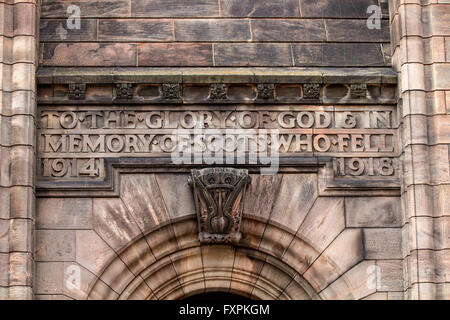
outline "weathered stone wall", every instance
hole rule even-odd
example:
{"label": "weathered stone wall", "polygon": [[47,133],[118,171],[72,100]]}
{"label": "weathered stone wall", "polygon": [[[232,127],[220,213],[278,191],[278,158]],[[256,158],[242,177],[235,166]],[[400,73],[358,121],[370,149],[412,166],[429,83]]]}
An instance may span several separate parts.
{"label": "weathered stone wall", "polygon": [[[0,1],[0,298],[38,299],[175,299],[206,291],[229,291],[259,299],[449,299],[449,132],[449,3],[445,0],[391,0],[388,26],[386,2],[369,0],[273,1],[194,0],[186,1],[41,1],[41,29],[38,116],[35,111],[36,32],[34,26],[36,1]],[[100,177],[90,177],[82,167],[64,167],[72,154],[42,153],[35,145],[35,123],[50,135],[62,134],[62,128],[41,127],[41,111],[56,111],[58,119],[66,109],[82,113],[96,108],[95,103],[122,110],[168,107],[190,110],[196,103],[223,110],[240,104],[240,110],[292,108],[293,112],[318,109],[328,112],[394,110],[391,126],[357,128],[398,137],[388,154],[398,165],[387,177],[374,171],[369,157],[361,150],[366,167],[363,171],[353,163],[318,153],[292,159],[275,176],[262,176],[253,168],[250,188],[245,202],[242,226],[243,239],[236,246],[200,245],[192,193],[187,183],[189,168],[164,166],[153,158],[109,160],[109,171]],[[365,26],[369,4],[380,4],[385,15],[381,30],[368,30]],[[81,30],[67,30],[67,5],[74,4],[81,8]],[[397,96],[390,68],[389,25],[394,53],[393,65],[399,76],[398,106],[392,106]],[[48,176],[42,174],[40,156],[64,160],[48,168]],[[115,67],[215,67],[208,69],[141,68],[104,68]],[[37,200],[35,204],[34,162],[38,159]],[[311,128],[311,134],[326,134],[328,129]],[[250,66],[270,68],[217,68]]]}
{"label": "weathered stone wall", "polygon": [[[318,185],[318,173],[264,175],[254,174],[245,205],[242,229],[243,237],[238,246],[200,246],[192,193],[187,181],[188,174],[156,174],[122,174],[120,181],[120,196],[115,198],[41,198],[37,204],[37,240],[36,249],[37,271],[36,294],[39,299],[63,298],[86,299],[126,298],[141,299],[147,298],[160,299],[178,298],[207,290],[228,291],[266,299],[284,298],[307,299],[315,298],[332,299],[398,299],[403,297],[401,242],[401,205],[398,197],[376,197],[364,198],[323,196]],[[70,289],[66,284],[74,265],[81,269],[81,289]]]}
{"label": "weathered stone wall", "polygon": [[[192,66],[198,67],[277,66],[285,67],[322,66],[351,67],[360,66],[389,66],[391,62],[387,2],[375,0],[287,0],[283,1],[261,0],[169,0],[72,1],[42,0],[40,61],[43,66],[133,66],[145,67]],[[380,4],[383,10],[384,17],[381,22],[381,29],[370,30],[366,27],[367,7]],[[81,15],[81,28],[77,30],[68,29],[66,21],[70,15],[66,9],[71,5],[78,5]]]}
{"label": "weathered stone wall", "polygon": [[404,219],[404,253],[405,287],[408,299],[450,299],[449,275],[450,265],[450,218],[449,184],[450,180],[449,160],[450,126],[450,93],[450,50],[450,6],[448,1],[400,1],[390,1],[391,13],[391,29],[394,53],[393,65],[399,74],[399,109],[402,113],[402,133],[404,173],[403,187]]}
{"label": "weathered stone wall", "polygon": [[34,118],[36,106],[35,101],[35,80],[37,53],[37,24],[38,18],[36,1],[30,0],[7,0],[0,2],[0,299],[30,299],[33,295],[32,287],[33,283],[34,256],[33,252],[34,204],[35,123]]}

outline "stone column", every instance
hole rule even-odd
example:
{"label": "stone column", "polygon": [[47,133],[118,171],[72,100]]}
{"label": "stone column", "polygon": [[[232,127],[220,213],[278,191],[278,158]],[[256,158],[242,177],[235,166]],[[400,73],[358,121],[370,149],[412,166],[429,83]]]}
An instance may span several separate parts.
{"label": "stone column", "polygon": [[402,125],[401,131],[402,137],[404,173],[402,193],[404,209],[403,255],[404,259],[405,299],[450,299],[450,277],[448,273],[450,250],[450,209],[448,196],[450,191],[449,156],[450,130],[450,0],[390,0],[391,35],[393,48],[393,66],[400,76],[399,103]]}
{"label": "stone column", "polygon": [[37,0],[0,0],[0,299],[31,299],[33,295],[33,247],[34,209],[35,117],[35,83],[36,67],[38,7]]}

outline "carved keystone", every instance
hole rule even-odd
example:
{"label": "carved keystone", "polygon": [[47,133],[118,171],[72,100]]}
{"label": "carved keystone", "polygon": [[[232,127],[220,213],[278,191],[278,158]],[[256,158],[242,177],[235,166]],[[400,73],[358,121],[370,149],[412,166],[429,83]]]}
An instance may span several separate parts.
{"label": "carved keystone", "polygon": [[240,226],[242,217],[242,213],[246,189],[250,182],[250,177],[247,170],[242,169],[224,168],[208,168],[199,170],[193,169],[188,181],[193,190],[199,228],[199,238],[200,242],[206,244],[229,243],[237,243],[241,239]]}

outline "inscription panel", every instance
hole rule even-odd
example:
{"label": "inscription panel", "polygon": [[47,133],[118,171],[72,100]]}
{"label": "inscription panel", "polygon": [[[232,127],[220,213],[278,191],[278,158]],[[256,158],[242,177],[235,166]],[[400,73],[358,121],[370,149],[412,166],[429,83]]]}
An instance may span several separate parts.
{"label": "inscription panel", "polygon": [[[279,157],[281,165],[296,166],[299,158],[311,158],[330,157],[335,178],[369,177],[379,179],[392,179],[397,177],[396,158],[399,154],[397,114],[394,106],[315,106],[311,105],[255,106],[241,105],[229,106],[189,106],[189,108],[177,106],[67,106],[40,106],[38,114],[38,176],[39,180],[66,181],[103,181],[107,172],[106,163],[112,159],[141,158],[151,167],[153,158],[164,159],[168,163],[173,163],[174,154],[184,154],[184,164],[196,165],[215,164],[246,164],[258,166],[266,164],[257,156],[263,154],[273,157]],[[239,160],[239,152],[249,155],[255,153],[257,157],[248,161],[229,163],[230,155]],[[185,156],[188,149],[192,154],[191,158]],[[210,157],[196,157],[207,153]],[[208,162],[213,156],[216,162]]]}

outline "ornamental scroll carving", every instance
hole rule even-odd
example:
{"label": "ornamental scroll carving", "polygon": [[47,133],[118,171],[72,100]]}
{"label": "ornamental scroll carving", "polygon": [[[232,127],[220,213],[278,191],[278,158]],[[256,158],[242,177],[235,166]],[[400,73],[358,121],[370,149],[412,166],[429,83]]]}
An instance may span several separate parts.
{"label": "ornamental scroll carving", "polygon": [[201,243],[206,244],[229,243],[237,243],[241,238],[240,228],[242,213],[246,190],[250,182],[250,177],[247,170],[228,168],[208,168],[199,170],[192,169],[189,179],[189,183],[193,189],[194,196],[199,228],[199,238]]}

